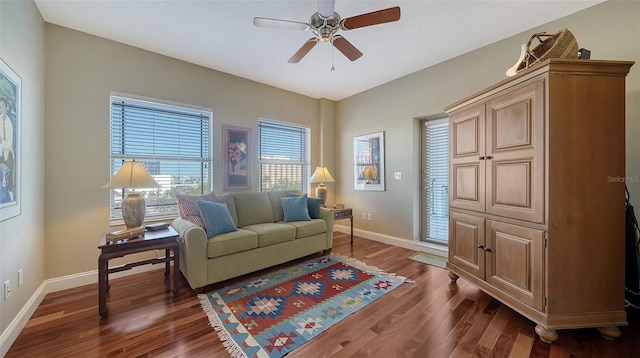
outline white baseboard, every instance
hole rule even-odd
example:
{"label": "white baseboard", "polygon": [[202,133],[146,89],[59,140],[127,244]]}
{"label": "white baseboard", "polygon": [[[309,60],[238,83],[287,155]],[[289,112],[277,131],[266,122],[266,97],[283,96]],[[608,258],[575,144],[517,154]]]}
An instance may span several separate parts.
{"label": "white baseboard", "polygon": [[27,302],[5,330],[0,337],[0,357],[4,357],[17,337],[46,295],[47,291],[46,282],[43,282]]}
{"label": "white baseboard", "polygon": [[[437,245],[422,241],[409,239],[405,239],[373,232],[359,229],[354,229],[354,235],[367,239],[384,243],[395,246],[401,247],[412,250],[424,252],[445,258],[448,258],[448,248],[446,247]],[[352,229],[348,226],[340,225],[334,225],[334,230],[343,233],[350,234]]]}

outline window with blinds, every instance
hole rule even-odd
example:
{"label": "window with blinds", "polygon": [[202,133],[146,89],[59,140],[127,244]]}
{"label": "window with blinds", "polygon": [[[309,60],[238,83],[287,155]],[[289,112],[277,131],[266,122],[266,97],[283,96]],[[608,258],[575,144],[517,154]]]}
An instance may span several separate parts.
{"label": "window with blinds", "polygon": [[260,120],[258,124],[258,152],[260,187],[260,191],[285,190],[299,190],[305,193],[308,186],[310,151],[309,128]]}
{"label": "window with blinds", "polygon": [[[111,176],[118,172],[123,161],[134,159],[143,163],[160,187],[153,189],[136,189],[147,201],[146,218],[155,217],[160,220],[163,216],[175,216],[178,212],[174,193],[200,195],[211,190],[211,172],[210,168],[211,158],[211,130],[212,112],[179,105],[156,103],[150,100],[117,96],[111,96],[111,138],[110,170]],[[110,214],[112,222],[122,220],[120,201],[129,191],[112,189],[110,198],[111,206]]]}
{"label": "window with blinds", "polygon": [[423,185],[422,189],[423,213],[423,240],[446,244],[448,240],[448,222],[449,164],[449,121],[445,118],[424,121],[423,134]]}

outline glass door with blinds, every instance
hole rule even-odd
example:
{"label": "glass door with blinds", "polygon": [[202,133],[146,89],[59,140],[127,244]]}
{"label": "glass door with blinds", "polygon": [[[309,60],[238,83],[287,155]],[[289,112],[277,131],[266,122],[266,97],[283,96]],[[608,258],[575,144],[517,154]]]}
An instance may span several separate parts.
{"label": "glass door with blinds", "polygon": [[421,122],[422,173],[421,202],[422,211],[421,220],[421,240],[433,243],[445,245],[448,243],[448,230],[449,162],[449,123],[445,116],[432,119],[427,119]]}

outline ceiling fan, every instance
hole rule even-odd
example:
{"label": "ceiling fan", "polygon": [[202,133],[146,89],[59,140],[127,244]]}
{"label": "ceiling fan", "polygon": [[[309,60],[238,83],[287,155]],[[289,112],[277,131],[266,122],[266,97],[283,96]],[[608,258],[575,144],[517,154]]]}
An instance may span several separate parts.
{"label": "ceiling fan", "polygon": [[315,36],[306,41],[302,46],[288,61],[290,63],[297,63],[319,42],[329,42],[350,60],[354,61],[361,57],[362,53],[341,35],[337,34],[338,30],[342,30],[346,31],[358,28],[396,21],[400,20],[400,7],[394,7],[367,13],[342,19],[339,14],[334,11],[335,4],[335,0],[317,0],[318,7],[318,11],[312,15],[308,23],[294,21],[257,17],[254,18],[253,23],[255,26],[264,27],[290,29],[303,31],[310,30]]}

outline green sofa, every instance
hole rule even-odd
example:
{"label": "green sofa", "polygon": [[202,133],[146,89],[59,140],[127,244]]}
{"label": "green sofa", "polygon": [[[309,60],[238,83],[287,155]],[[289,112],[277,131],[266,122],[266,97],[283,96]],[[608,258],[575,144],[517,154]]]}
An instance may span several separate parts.
{"label": "green sofa", "polygon": [[180,269],[191,287],[195,289],[276,265],[332,248],[334,217],[332,210],[320,207],[319,218],[308,221],[298,221],[284,222],[284,214],[281,199],[290,193],[283,191],[271,192],[242,192],[219,195],[217,201],[225,203],[238,230],[213,236],[209,239],[203,228],[181,217],[175,219],[171,225],[180,235]]}

